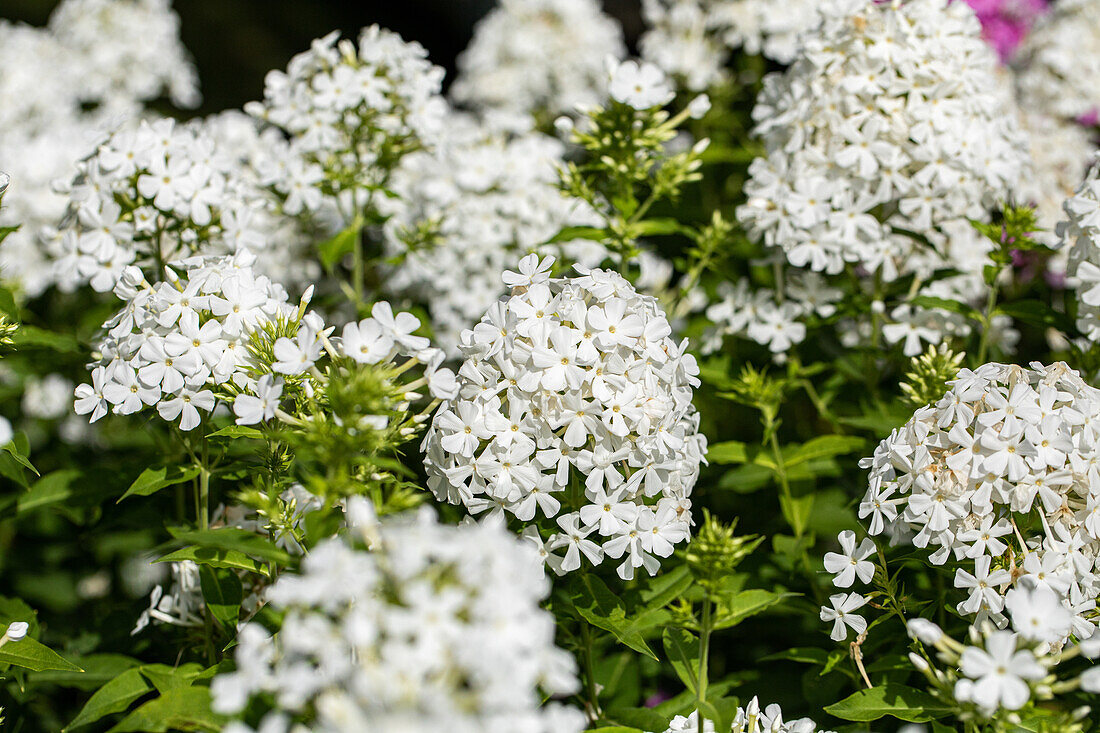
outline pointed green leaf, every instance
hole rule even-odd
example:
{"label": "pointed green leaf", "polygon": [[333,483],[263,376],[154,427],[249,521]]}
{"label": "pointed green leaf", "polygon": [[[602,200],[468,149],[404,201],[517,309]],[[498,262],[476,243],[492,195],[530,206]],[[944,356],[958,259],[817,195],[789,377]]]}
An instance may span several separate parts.
{"label": "pointed green leaf", "polygon": [[158,466],[145,469],[118,500],[118,503],[131,496],[149,496],[167,487],[192,480],[200,474],[200,468],[193,466]]}
{"label": "pointed green leaf", "polygon": [[57,670],[62,671],[83,671],[79,667],[66,660],[58,654],[29,636],[17,642],[7,642],[0,649],[0,663],[7,663],[33,671]]}
{"label": "pointed green leaf", "polygon": [[157,559],[155,563],[190,561],[216,568],[240,569],[269,576],[270,572],[266,565],[240,551],[196,546],[189,546],[175,551]]}
{"label": "pointed green leaf", "polygon": [[574,600],[577,611],[591,624],[609,632],[619,641],[628,647],[658,660],[658,658],[641,634],[635,620],[629,620],[626,609],[621,599],[610,591],[600,578],[587,574],[583,579],[583,594]]}
{"label": "pointed green leaf", "polygon": [[944,703],[926,692],[893,683],[878,686],[859,691],[839,702],[825,708],[826,712],[844,720],[860,722],[868,722],[889,716],[908,722],[926,722],[948,714],[951,710]]}
{"label": "pointed green leaf", "polygon": [[215,713],[210,709],[211,697],[209,689],[205,687],[184,687],[170,690],[160,697],[145,703],[131,713],[119,723],[110,729],[109,733],[166,733],[171,730],[200,731],[220,731],[227,721],[227,717]]}
{"label": "pointed green leaf", "polygon": [[698,678],[700,647],[698,638],[688,630],[676,627],[669,627],[664,630],[662,639],[666,657],[676,673],[687,689],[694,693],[698,690]]}
{"label": "pointed green leaf", "polygon": [[97,721],[108,715],[124,712],[134,702],[154,689],[141,674],[137,667],[125,671],[105,684],[94,693],[77,715],[62,731],[68,731]]}
{"label": "pointed green leaf", "polygon": [[48,474],[34,483],[30,489],[18,498],[17,505],[19,514],[67,500],[72,494],[71,484],[82,475],[82,471],[75,469],[62,469]]}

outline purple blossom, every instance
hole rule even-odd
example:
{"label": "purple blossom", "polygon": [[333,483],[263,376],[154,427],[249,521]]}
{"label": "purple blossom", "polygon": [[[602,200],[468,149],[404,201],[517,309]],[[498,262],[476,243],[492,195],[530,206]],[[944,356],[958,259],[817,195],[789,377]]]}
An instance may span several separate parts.
{"label": "purple blossom", "polygon": [[983,27],[983,36],[997,52],[1002,62],[1008,61],[1019,47],[1036,20],[1048,10],[1048,0],[965,0],[975,12]]}

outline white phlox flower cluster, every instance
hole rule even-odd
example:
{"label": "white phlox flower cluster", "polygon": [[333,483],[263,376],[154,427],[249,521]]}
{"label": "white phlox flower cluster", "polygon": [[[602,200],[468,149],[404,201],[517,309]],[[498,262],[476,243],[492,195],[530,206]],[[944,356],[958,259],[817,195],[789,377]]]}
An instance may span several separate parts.
{"label": "white phlox flower cluster", "polygon": [[1064,219],[1056,226],[1063,250],[1068,250],[1067,282],[1075,290],[1077,302],[1077,328],[1091,341],[1100,342],[1100,158],[1096,158],[1099,164],[1092,167],[1087,177],[1074,194],[1063,203]]}
{"label": "white phlox flower cluster", "polygon": [[[431,510],[377,520],[369,503],[359,498],[349,501],[348,512],[355,534],[361,534],[371,550],[358,550],[346,539],[327,540],[311,550],[298,574],[283,574],[267,592],[266,603],[286,614],[280,631],[274,636],[255,622],[242,627],[234,653],[237,670],[216,676],[211,686],[215,711],[239,714],[253,698],[263,695],[274,703],[257,727],[265,733],[281,733],[304,726],[319,733],[348,733],[367,730],[474,733],[523,731],[557,733],[583,730],[586,718],[579,711],[552,703],[540,708],[541,694],[569,694],[578,688],[573,658],[554,644],[554,617],[538,606],[551,590],[535,552],[494,521],[457,527],[440,524]],[[254,731],[244,723],[230,723],[226,733]]]}
{"label": "white phlox flower cluster", "polygon": [[552,119],[554,115],[574,113],[577,106],[594,106],[600,103],[606,91],[605,59],[609,55],[622,59],[626,52],[622,28],[616,20],[602,13],[598,0],[499,0],[499,4],[478,22],[469,46],[458,58],[459,73],[448,93],[457,102],[478,109],[492,109],[521,114],[540,114]]}
{"label": "white phlox flower cluster", "polygon": [[782,300],[773,289],[765,288],[753,289],[748,278],[740,279],[735,286],[725,282],[719,286],[718,299],[706,309],[706,316],[713,326],[701,348],[704,353],[712,353],[720,349],[725,336],[736,336],[749,339],[768,348],[774,354],[783,354],[804,340],[807,332],[806,321],[813,318],[829,318],[837,312],[837,304],[843,299],[843,291],[830,286],[825,278],[817,273],[788,270]]}
{"label": "white phlox flower cluster", "polygon": [[[1076,123],[1063,121],[1055,117],[1022,110],[1020,116],[1023,127],[1030,141],[1030,152],[1033,163],[1031,176],[1024,179],[1019,195],[1021,200],[1033,203],[1037,209],[1038,221],[1043,230],[1034,234],[1034,239],[1052,247],[1059,246],[1059,238],[1055,231],[1057,223],[1064,220],[1063,205],[1067,198],[1072,198],[1086,178],[1097,147],[1088,129]],[[1065,273],[1065,251],[1052,258],[1047,267],[1057,272]]]}
{"label": "white phlox flower cluster", "polygon": [[282,209],[287,215],[314,214],[327,204],[339,207],[346,225],[386,181],[389,173],[404,154],[430,143],[443,125],[447,102],[439,95],[444,71],[428,62],[426,50],[418,43],[403,41],[400,36],[374,25],[361,30],[358,45],[334,32],[314,41],[310,49],[293,57],[285,72],[276,70],[266,76],[263,102],[250,102],[244,111],[280,129],[290,141],[285,160],[266,181],[283,196]]}
{"label": "white phlox flower cluster", "polygon": [[[564,146],[554,138],[535,132],[517,134],[488,130],[469,116],[454,114],[433,151],[421,151],[404,157],[389,186],[398,196],[381,200],[380,209],[389,216],[384,229],[387,253],[400,261],[386,276],[385,286],[390,293],[412,295],[428,305],[435,340],[451,357],[459,356],[459,334],[479,319],[505,291],[498,274],[522,255],[535,250],[543,254],[556,254],[590,267],[600,264],[607,254],[603,247],[589,240],[544,245],[565,226],[597,223],[595,216],[582,202],[568,200],[558,190],[558,169],[564,154]],[[417,242],[419,227],[428,228],[427,242]]]}
{"label": "white phlox flower cluster", "polygon": [[[685,343],[672,342],[670,325],[655,298],[640,294],[617,273],[579,268],[580,276],[551,280],[548,272],[553,260],[532,254],[521,260],[519,272],[506,272],[503,279],[513,292],[493,305],[476,327],[463,335],[462,350],[466,358],[459,372],[459,397],[443,404],[435,416],[423,444],[429,487],[439,499],[463,505],[473,513],[510,514],[528,525],[524,533],[539,546],[548,565],[559,574],[579,569],[584,556],[594,566],[608,558],[623,558],[617,573],[628,580],[640,566],[655,574],[661,561],[690,536],[690,494],[707,446],[691,401],[698,368]],[[556,521],[556,528],[544,542],[535,523],[539,514]]]}
{"label": "white phlox flower cluster", "polygon": [[198,78],[189,55],[179,40],[180,20],[171,7],[170,0],[65,0],[50,17],[48,29],[74,59],[80,59],[80,69],[93,68],[97,73],[80,75],[80,96],[85,101],[98,102],[102,100],[110,107],[114,100],[152,100],[167,92],[177,106],[189,108],[199,104]]}
{"label": "white phlox flower cluster", "polygon": [[283,133],[240,111],[230,110],[205,118],[202,122],[203,133],[213,141],[219,156],[231,170],[244,206],[233,206],[233,226],[227,234],[232,238],[226,244],[232,251],[244,247],[263,254],[254,265],[259,272],[289,287],[303,288],[323,280],[323,271],[316,259],[315,243],[338,231],[342,225],[337,207],[330,204],[313,213],[309,220],[283,214],[281,195],[275,189],[274,183],[284,175],[291,155],[290,146]]}
{"label": "white phlox flower cluster", "polygon": [[1024,105],[1051,115],[1074,119],[1100,110],[1100,2],[1096,0],[1058,0],[1028,35],[1014,62],[1017,69],[1017,86]]}
{"label": "white phlox flower cluster", "polygon": [[248,184],[237,175],[240,167],[232,152],[220,149],[199,123],[182,125],[169,118],[125,126],[114,133],[78,166],[78,173],[67,186],[70,203],[65,217],[50,239],[49,247],[54,254],[55,281],[67,291],[87,282],[100,293],[112,290],[128,266],[135,263],[156,278],[163,264],[200,251],[204,254],[227,254],[244,247],[260,248],[264,243],[261,232],[251,230],[252,217]]}
{"label": "white phlox flower cluster", "polygon": [[[908,623],[909,636],[936,650],[936,657],[946,665],[943,671],[933,670],[928,659],[914,653],[909,654],[911,662],[934,683],[941,687],[958,703],[975,708],[980,717],[991,718],[1000,713],[1020,710],[1031,701],[1042,702],[1050,700],[1061,692],[1079,687],[1086,692],[1100,691],[1100,668],[1092,662],[1100,653],[1100,639],[1093,637],[1067,649],[1060,644],[1070,633],[1074,618],[1064,605],[1060,594],[1043,584],[1028,584],[1008,590],[1005,601],[1006,611],[1011,620],[1011,629],[1000,630],[988,623],[970,627],[968,643],[961,643],[945,634],[939,626],[924,618],[911,619]],[[1093,665],[1082,667],[1073,661],[1079,655]],[[1088,708],[1075,711],[1076,718],[1088,715]]]}
{"label": "white phlox flower cluster", "polygon": [[[746,705],[738,708],[729,733],[817,733],[819,729],[815,722],[807,718],[784,721],[782,710],[778,704],[770,704],[762,711],[758,699],[755,695]],[[716,729],[713,721],[708,719],[700,732],[697,712],[693,712],[687,716],[677,716],[671,721],[668,729],[663,733],[715,733]]]}
{"label": "white phlox flower cluster", "polygon": [[[801,55],[787,71],[767,76],[753,115],[767,154],[753,161],[745,191],[749,201],[738,210],[739,221],[768,246],[780,248],[793,265],[833,274],[854,263],[889,280],[907,272],[927,273],[946,264],[964,272],[979,272],[987,247],[971,229],[967,219],[988,220],[990,209],[1019,183],[1028,165],[1026,142],[1006,104],[996,77],[997,57],[982,39],[979,21],[965,3],[945,0],[895,0],[876,4],[861,0],[829,0],[820,4],[821,26],[800,35]],[[935,250],[917,242],[927,238]]]}
{"label": "white phlox flower cluster", "polygon": [[154,406],[165,421],[177,421],[184,432],[199,426],[203,412],[212,413],[218,400],[213,389],[231,382],[238,389],[247,387],[252,361],[248,346],[250,334],[257,326],[281,317],[291,319],[298,314],[299,306],[290,304],[284,287],[253,271],[254,256],[245,249],[234,255],[217,258],[194,258],[181,263],[182,276],[169,269],[170,279],[151,286],[136,267],[129,267],[114,290],[125,305],[104,327],[106,334],[97,349],[98,359],[91,366],[91,383],[77,386],[75,407],[77,414],[89,414],[92,423],[110,412],[124,416]]}
{"label": "white phlox flower cluster", "polygon": [[[960,371],[947,394],[936,403],[918,410],[907,424],[893,431],[860,466],[869,469],[869,487],[858,509],[870,535],[888,534],[895,541],[908,540],[918,547],[928,547],[932,564],[958,563],[953,584],[966,595],[957,605],[959,613],[1005,626],[1005,592],[1014,587],[1049,587],[1058,593],[1072,617],[1072,633],[1078,640],[1090,637],[1095,630],[1096,600],[1100,587],[1096,566],[1100,543],[1100,453],[1100,393],[1062,362],[1046,366],[1036,363],[1031,368],[993,363]],[[868,539],[856,549],[854,536],[840,538],[845,553],[825,560],[837,587],[850,588],[857,578],[865,584],[874,570],[867,559],[875,549]]]}
{"label": "white phlox flower cluster", "polygon": [[198,101],[197,76],[178,37],[179,19],[164,0],[66,0],[57,6],[46,29],[0,22],[0,100],[0,159],[14,180],[0,225],[21,225],[0,247],[0,271],[5,281],[33,297],[54,284],[54,274],[38,235],[46,227],[54,227],[66,211],[67,197],[52,190],[54,180],[71,176],[74,164],[89,154],[121,117],[139,114],[144,103],[168,92],[178,106],[191,106]]}
{"label": "white phlox flower cluster", "polygon": [[643,0],[643,14],[647,27],[639,42],[642,56],[681,81],[691,91],[703,91],[725,78],[725,66],[735,50],[742,49],[749,54],[761,54],[782,64],[790,64],[798,53],[798,35],[817,22],[817,0],[793,0],[779,4],[768,0]]}

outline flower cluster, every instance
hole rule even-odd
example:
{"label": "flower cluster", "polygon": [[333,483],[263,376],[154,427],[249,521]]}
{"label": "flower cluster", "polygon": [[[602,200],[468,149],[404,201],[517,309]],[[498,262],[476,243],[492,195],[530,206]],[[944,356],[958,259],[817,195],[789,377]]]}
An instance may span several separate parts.
{"label": "flower cluster", "polygon": [[578,105],[591,106],[600,102],[607,87],[604,66],[606,56],[622,57],[625,53],[623,33],[617,21],[603,14],[596,0],[500,0],[500,4],[477,24],[472,42],[458,59],[459,74],[449,92],[455,101],[475,107],[519,114],[538,113],[552,119],[555,114],[572,114]]}
{"label": "flower cluster", "polygon": [[75,163],[89,154],[120,116],[140,113],[143,103],[169,92],[177,105],[191,106],[198,101],[197,76],[178,37],[179,20],[166,0],[66,0],[57,6],[46,29],[0,22],[0,94],[0,159],[15,181],[1,225],[21,224],[0,249],[0,269],[3,279],[33,297],[54,284],[54,272],[38,234],[46,227],[55,227],[65,212],[68,197],[53,190],[54,180],[71,177]]}
{"label": "flower cluster", "polygon": [[76,411],[96,422],[110,411],[122,415],[135,413],[146,407],[155,407],[165,421],[179,420],[181,430],[190,431],[201,422],[200,410],[212,413],[217,400],[213,389],[225,384],[246,385],[252,363],[248,347],[251,333],[261,324],[279,319],[301,318],[300,308],[289,303],[285,289],[251,270],[254,256],[244,250],[230,257],[192,259],[182,262],[183,277],[169,269],[170,279],[150,286],[136,267],[126,269],[114,291],[127,304],[105,324],[106,334],[98,349],[99,358],[91,368],[92,383],[76,387]]}
{"label": "flower cluster", "polygon": [[[263,731],[286,731],[293,721],[325,733],[347,733],[369,729],[423,732],[445,730],[467,733],[523,730],[550,733],[582,730],[585,718],[578,711],[555,705],[540,707],[540,691],[552,694],[575,692],[577,685],[572,657],[554,646],[554,617],[538,607],[550,590],[535,553],[495,522],[456,527],[439,524],[431,510],[377,521],[368,501],[353,498],[348,507],[349,519],[370,549],[360,551],[347,540],[335,539],[320,543],[303,561],[300,574],[284,574],[266,593],[267,604],[284,614],[281,630],[274,636],[256,622],[242,627],[235,652],[236,670],[216,676],[211,687],[215,711],[239,715],[250,701],[262,696],[274,704],[256,727]],[[231,723],[226,732],[241,733],[254,730],[244,723]]]}
{"label": "flower cluster", "polygon": [[749,53],[762,55],[788,65],[797,56],[797,35],[810,28],[817,19],[816,10],[818,3],[813,0],[795,0],[783,4],[764,0],[643,0],[643,12],[647,28],[639,42],[643,57],[679,79],[688,90],[702,91],[724,78],[726,65],[733,51],[740,48]]}
{"label": "flower cluster", "polygon": [[387,276],[385,286],[392,293],[413,294],[428,305],[436,342],[452,356],[458,355],[459,334],[479,319],[505,291],[498,276],[508,264],[530,251],[558,254],[588,266],[597,266],[607,254],[599,244],[585,240],[544,246],[565,226],[592,223],[592,215],[582,203],[564,198],[557,189],[558,171],[565,147],[553,137],[534,132],[512,134],[485,128],[470,117],[455,114],[433,151],[422,151],[407,156],[394,174],[389,189],[398,195],[381,203],[382,212],[389,215],[384,230],[388,254],[400,262]]}
{"label": "flower cluster", "polygon": [[[957,606],[959,613],[1005,625],[1005,591],[1015,585],[1046,586],[1057,591],[1072,614],[1072,632],[1078,639],[1091,636],[1100,578],[1094,571],[1100,543],[1100,476],[1097,472],[1100,393],[1062,363],[1029,368],[994,364],[960,372],[946,395],[933,405],[918,410],[906,425],[893,431],[861,465],[870,470],[869,487],[858,509],[873,537],[886,532],[895,540],[907,539],[918,547],[937,547],[928,557],[935,566],[959,561],[953,584],[967,595]],[[868,558],[875,548],[869,540],[855,548],[855,537],[841,538],[844,554],[832,560],[836,586],[849,588],[857,577],[866,583],[874,571]],[[859,606],[857,594],[849,594],[847,612]]]}
{"label": "flower cluster", "polygon": [[1074,195],[1064,202],[1065,220],[1058,224],[1057,233],[1062,239],[1063,248],[1069,250],[1067,275],[1075,288],[1077,303],[1077,328],[1092,341],[1100,341],[1100,166],[1094,166]]}
{"label": "flower cluster", "polygon": [[56,253],[55,278],[61,288],[72,289],[85,282],[101,293],[113,289],[127,267],[135,263],[155,278],[165,263],[194,253],[223,254],[236,251],[243,246],[263,246],[262,236],[250,228],[249,195],[237,174],[239,166],[230,153],[220,149],[199,124],[180,125],[169,118],[124,127],[110,136],[92,155],[80,163],[77,174],[68,188],[70,203],[65,219],[52,238]]}
{"label": "flower cluster", "polygon": [[706,309],[706,317],[714,326],[702,347],[707,354],[716,351],[721,347],[724,337],[733,335],[747,338],[766,347],[774,354],[784,353],[805,339],[807,331],[805,320],[815,317],[828,318],[837,313],[837,304],[843,299],[843,291],[829,285],[825,278],[815,272],[790,272],[784,288],[784,297],[780,299],[775,291],[767,288],[751,289],[749,279],[742,278],[735,286],[723,282],[719,287],[719,299]]}
{"label": "flower cluster", "polygon": [[[509,513],[528,524],[539,514],[556,521],[558,530],[548,536],[543,556],[559,574],[580,568],[582,552],[594,566],[608,557],[624,559],[617,572],[628,580],[640,566],[655,573],[660,561],[689,536],[690,496],[706,446],[691,399],[697,367],[685,344],[670,340],[671,329],[655,298],[638,294],[626,280],[613,272],[581,269],[581,276],[550,280],[550,262],[529,254],[520,264],[520,272],[504,273],[513,295],[495,303],[475,329],[464,334],[462,347],[466,359],[459,373],[461,396],[440,408],[424,441],[429,486],[439,499],[465,505],[472,512]],[[532,523],[527,534],[542,546],[538,530]],[[564,558],[549,553],[564,548]]]}
{"label": "flower cluster", "polygon": [[[66,0],[51,15],[48,28],[70,55],[82,60],[79,95],[83,101],[104,102],[109,108],[115,100],[152,100],[166,91],[177,106],[194,107],[199,103],[198,80],[188,54],[179,41],[180,18],[172,11],[170,0]],[[84,75],[84,62],[98,73]]]}
{"label": "flower cluster", "polygon": [[325,204],[337,206],[346,226],[384,183],[403,155],[424,146],[441,128],[447,104],[439,94],[444,71],[428,62],[426,49],[376,25],[362,29],[357,46],[335,32],[314,41],[310,49],[292,58],[285,72],[271,70],[266,77],[263,101],[247,104],[244,110],[284,132],[290,143],[284,163],[272,170],[267,182],[283,197],[282,210],[288,215],[315,214]]}
{"label": "flower cluster", "polygon": [[965,236],[968,219],[988,220],[988,209],[1020,180],[1027,164],[1026,145],[998,87],[995,56],[980,37],[980,25],[967,5],[946,0],[911,0],[872,4],[860,0],[831,0],[820,5],[821,26],[800,36],[803,53],[786,72],[767,76],[753,116],[768,153],[753,162],[745,189],[749,201],[737,213],[752,235],[783,251],[793,265],[837,274],[850,262],[891,279],[917,265],[907,261],[911,252],[937,258],[914,242],[926,238],[953,267],[969,271],[974,252],[984,252],[976,237],[946,237],[944,226],[962,221]]}
{"label": "flower cluster", "polygon": [[1017,80],[1023,103],[1028,107],[1041,110],[1046,113],[1073,120],[1100,111],[1100,3],[1096,0],[1059,0],[1026,39],[1016,59],[1019,69]]}
{"label": "flower cluster", "polygon": [[[731,728],[731,733],[817,733],[818,727],[811,719],[804,718],[784,722],[782,708],[777,704],[770,704],[762,711],[758,699],[755,695],[746,706],[738,706]],[[664,733],[715,733],[715,726],[712,720],[706,720],[701,732],[696,711],[687,716],[677,716],[671,721],[670,726]]]}
{"label": "flower cluster", "polygon": [[[944,670],[935,669],[932,658],[910,652],[910,661],[929,681],[934,692],[946,702],[960,708],[956,713],[959,720],[1000,718],[1010,722],[1019,721],[1018,712],[1031,703],[1042,704],[1076,689],[1089,693],[1100,691],[1100,666],[1085,666],[1075,663],[1079,655],[1091,660],[1100,655],[1100,645],[1095,637],[1065,649],[1059,643],[1069,634],[1073,616],[1064,607],[1058,594],[1046,585],[1036,584],[1011,589],[1006,596],[1006,610],[1011,620],[1011,630],[998,630],[988,623],[970,629],[968,644],[963,644],[944,633],[940,627],[925,618],[910,619],[907,624],[909,636],[935,650],[937,659],[944,663]],[[1071,730],[1073,724],[1089,713],[1087,708],[1045,711],[1052,729]]]}
{"label": "flower cluster", "polygon": [[[1086,178],[1096,146],[1087,128],[1073,122],[1067,122],[1052,116],[1021,110],[1021,123],[1030,141],[1030,152],[1033,163],[1033,175],[1026,179],[1020,189],[1020,197],[1036,206],[1038,220],[1044,230],[1034,234],[1035,239],[1051,247],[1057,247],[1060,239],[1055,232],[1055,225],[1064,218],[1063,206],[1067,198],[1071,198]],[[1055,257],[1049,265],[1050,269],[1060,273],[1065,271],[1064,257]]]}

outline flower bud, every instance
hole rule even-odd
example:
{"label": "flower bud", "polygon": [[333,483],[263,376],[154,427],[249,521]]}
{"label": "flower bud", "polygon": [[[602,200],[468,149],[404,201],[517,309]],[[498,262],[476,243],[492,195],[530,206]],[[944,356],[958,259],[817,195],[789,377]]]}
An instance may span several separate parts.
{"label": "flower bud", "polygon": [[28,623],[24,622],[14,622],[9,625],[5,635],[9,641],[20,641],[25,637],[28,631],[29,627]]}
{"label": "flower bud", "polygon": [[921,672],[927,672],[930,668],[928,662],[923,657],[913,652],[909,652],[909,658],[914,667]]}
{"label": "flower bud", "polygon": [[687,109],[690,117],[694,119],[700,119],[705,116],[711,107],[711,103],[707,94],[700,94],[690,102]]}
{"label": "flower bud", "polygon": [[911,637],[927,644],[936,645],[942,639],[943,635],[942,629],[934,623],[924,618],[917,618],[907,621],[907,631]]}
{"label": "flower bud", "polygon": [[10,177],[7,173],[0,172],[0,196],[4,193],[10,184]]}

